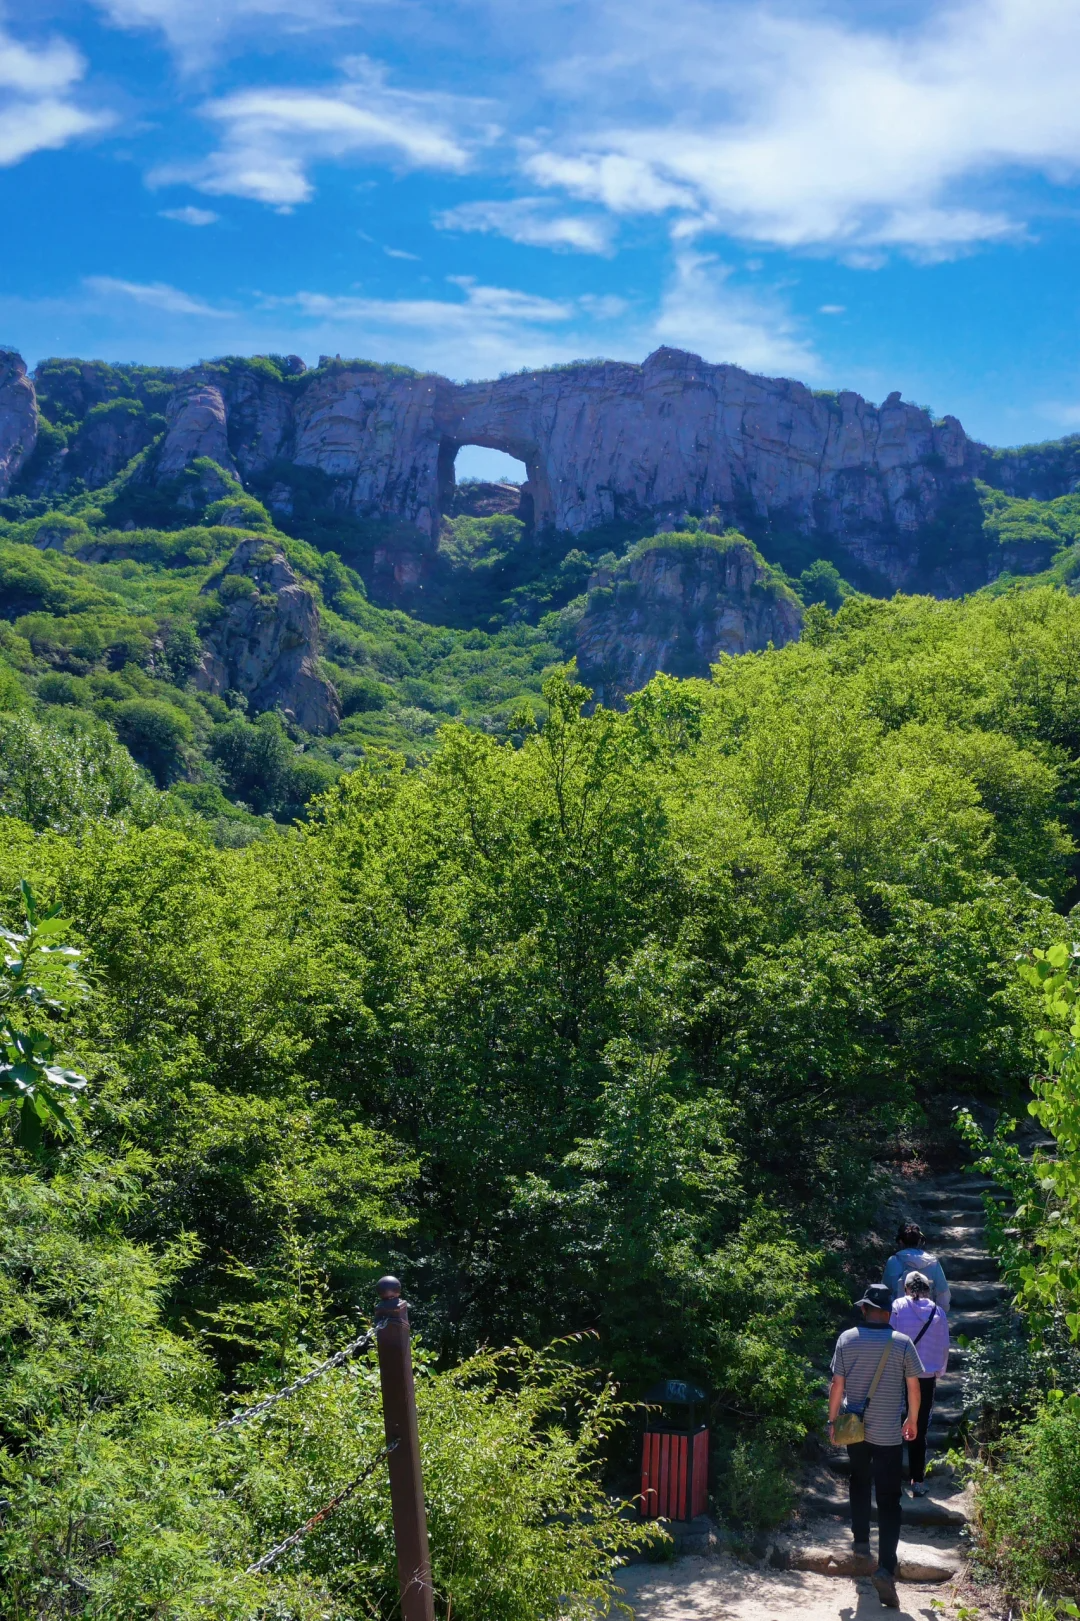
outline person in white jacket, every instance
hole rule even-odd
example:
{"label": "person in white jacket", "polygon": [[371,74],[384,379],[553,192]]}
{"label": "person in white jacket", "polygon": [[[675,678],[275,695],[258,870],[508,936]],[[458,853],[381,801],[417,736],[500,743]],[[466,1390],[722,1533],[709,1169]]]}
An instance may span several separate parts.
{"label": "person in white jacket", "polygon": [[929,1280],[929,1297],[945,1314],[950,1310],[951,1298],[946,1276],[937,1257],[925,1248],[922,1231],[916,1223],[909,1221],[902,1224],[897,1235],[897,1252],[887,1261],[882,1281],[890,1288],[894,1299],[903,1295],[906,1276],[913,1271],[921,1273]]}

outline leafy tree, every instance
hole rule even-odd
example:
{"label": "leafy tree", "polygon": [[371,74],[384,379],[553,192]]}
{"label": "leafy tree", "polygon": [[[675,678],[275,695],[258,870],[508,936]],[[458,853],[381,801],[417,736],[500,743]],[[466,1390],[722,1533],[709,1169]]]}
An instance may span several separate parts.
{"label": "leafy tree", "polygon": [[189,718],[182,710],[162,700],[137,698],[121,702],[111,711],[116,733],[137,761],[151,771],[159,787],[164,787],[184,769],[187,748],[193,737],[193,727]]}
{"label": "leafy tree", "polygon": [[198,669],[202,656],[202,646],[197,632],[193,624],[181,622],[169,627],[164,638],[163,655],[167,678],[181,686]]}
{"label": "leafy tree", "polygon": [[100,725],[71,733],[33,720],[28,714],[0,712],[0,815],[19,818],[36,829],[73,830],[96,818],[130,816],[141,822],[155,815],[152,792],[127,751],[114,741],[112,733]]}
{"label": "leafy tree", "polygon": [[18,1117],[19,1140],[25,1147],[37,1148],[43,1128],[65,1132],[75,1129],[70,1100],[85,1088],[85,1077],[56,1063],[57,1044],[47,1025],[85,993],[86,987],[77,970],[79,950],[60,943],[69,926],[60,916],[59,903],[41,912],[28,882],[20,884],[26,919],[21,929],[0,928],[6,951],[0,967],[0,1117],[13,1109]]}
{"label": "leafy tree", "polygon": [[841,576],[834,564],[822,559],[818,559],[799,575],[796,587],[799,596],[805,605],[821,604],[835,612],[852,593],[852,588]]}
{"label": "leafy tree", "polygon": [[277,805],[294,753],[279,715],[267,711],[252,724],[239,717],[215,729],[208,752],[221,772],[228,790],[261,814]]}

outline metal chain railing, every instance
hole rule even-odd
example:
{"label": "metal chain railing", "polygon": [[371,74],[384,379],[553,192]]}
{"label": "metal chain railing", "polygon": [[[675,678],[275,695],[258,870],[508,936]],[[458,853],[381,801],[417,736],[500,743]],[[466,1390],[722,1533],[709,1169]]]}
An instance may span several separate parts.
{"label": "metal chain railing", "polygon": [[366,1332],[305,1375],[255,1405],[241,1410],[215,1427],[215,1434],[237,1427],[263,1414],[280,1402],[294,1395],[309,1384],[375,1343],[377,1329]]}
{"label": "metal chain railing", "polygon": [[351,1497],[371,1475],[381,1461],[389,1456],[400,1445],[399,1441],[395,1440],[380,1451],[362,1472],[320,1510],[289,1536],[269,1550],[262,1557],[247,1568],[245,1575],[251,1576],[262,1573],[284,1553],[296,1545],[333,1512]]}

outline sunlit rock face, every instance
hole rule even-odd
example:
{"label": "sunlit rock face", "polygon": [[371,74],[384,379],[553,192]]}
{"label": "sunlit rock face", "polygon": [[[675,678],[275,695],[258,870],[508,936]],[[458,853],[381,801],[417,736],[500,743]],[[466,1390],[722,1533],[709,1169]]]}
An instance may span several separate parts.
{"label": "sunlit rock face", "polygon": [[13,351],[0,349],[0,497],[7,494],[13,482],[33,452],[37,438],[38,414],[35,391],[21,356]]}
{"label": "sunlit rock face", "polygon": [[[663,347],[639,364],[599,361],[460,385],[401,367],[325,360],[311,372],[294,356],[276,367],[262,361],[215,363],[158,378],[152,415],[87,423],[63,448],[30,462],[38,429],[33,385],[17,355],[0,351],[0,493],[46,494],[66,488],[73,470],[89,489],[108,482],[151,433],[137,475],[167,489],[196,462],[238,478],[288,524],[313,509],[388,526],[373,542],[390,599],[410,603],[423,586],[445,513],[461,510],[453,473],[461,445],[489,446],[523,461],[528,472],[519,510],[529,527],[578,536],[614,524],[664,532],[691,513],[742,529],[773,561],[826,556],[855,584],[880,594],[902,589],[952,595],[978,587],[1001,570],[1003,558],[982,542],[975,479],[1042,500],[1080,487],[1080,439],[1003,453],[971,441],[954,416],[938,420],[893,393],[877,407],[853,392],[815,393],[796,381],[763,377]],[[65,362],[64,387],[91,398],[98,363]],[[183,487],[196,506],[206,493],[190,477]]]}
{"label": "sunlit rock face", "polygon": [[195,459],[208,458],[233,475],[236,471],[229,444],[227,412],[221,389],[214,384],[195,380],[180,386],[169,400],[166,410],[166,436],[156,462],[158,478],[165,479],[184,471]]}
{"label": "sunlit rock face", "polygon": [[734,655],[785,644],[799,636],[802,624],[802,606],[775,580],[749,545],[689,544],[685,537],[658,537],[654,543],[634,552],[614,570],[600,572],[591,579],[586,610],[577,627],[577,660],[580,675],[598,701],[615,706],[659,672],[680,676],[706,676],[722,654]]}
{"label": "sunlit rock face", "polygon": [[[528,515],[537,528],[580,534],[617,521],[667,529],[685,512],[707,513],[744,528],[767,547],[769,536],[788,531],[815,537],[865,582],[883,590],[918,587],[948,593],[984,583],[982,559],[926,555],[925,538],[978,473],[988,453],[968,439],[955,417],[939,422],[895,394],[876,407],[849,390],[825,397],[794,381],[754,376],[733,365],[712,365],[683,351],[662,347],[641,365],[607,362],[528,373],[466,385],[394,368],[350,364],[278,382],[256,371],[189,375],[171,415],[158,466],[165,477],[202,454],[251,481],[290,467],[322,475],[328,504],[362,518],[392,520],[414,530],[414,541],[400,534],[397,545],[414,554],[404,572],[416,572],[415,557],[436,549],[441,513],[455,505],[454,458],[461,445],[480,445],[504,451],[527,465]],[[287,478],[272,494],[279,511],[288,510]]]}

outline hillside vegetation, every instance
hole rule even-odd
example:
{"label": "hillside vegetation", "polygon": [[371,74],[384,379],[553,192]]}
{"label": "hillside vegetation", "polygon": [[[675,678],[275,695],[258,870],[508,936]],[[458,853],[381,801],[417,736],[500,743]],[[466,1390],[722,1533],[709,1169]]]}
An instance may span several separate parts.
{"label": "hillside vegetation", "polygon": [[[1041,993],[1016,975],[1014,957],[1054,938],[1077,885],[1080,603],[1058,587],[955,602],[850,598],[837,614],[812,607],[801,643],[720,663],[711,682],[657,678],[620,713],[594,712],[566,670],[547,677],[543,723],[507,740],[453,721],[415,766],[374,752],[315,801],[303,827],[274,827],[245,847],[217,846],[176,814],[176,798],[124,773],[93,706],[70,728],[9,708],[3,726],[23,740],[25,802],[6,792],[0,867],[9,949],[0,1013],[17,1031],[23,984],[51,984],[33,1098],[10,1089],[1,1161],[4,1199],[0,1576],[12,1615],[391,1617],[395,1601],[382,1476],[266,1576],[243,1576],[249,1563],[333,1495],[371,1457],[379,1424],[369,1372],[342,1370],[227,1441],[210,1434],[228,1405],[274,1388],[353,1336],[381,1270],[401,1270],[431,1359],[421,1394],[439,1600],[465,1621],[583,1621],[605,1591],[620,1532],[601,1482],[625,1480],[636,1431],[619,1431],[606,1369],[631,1401],[660,1373],[707,1384],[719,1471],[732,1450],[772,1477],[821,1418],[821,1368],[877,1198],[874,1163],[942,1097],[1018,1098],[1037,1059]],[[598,1338],[492,1362],[480,1348],[586,1332]],[[82,949],[82,987],[56,992],[66,961],[32,954],[60,940]],[[89,577],[76,563],[33,554],[73,594]],[[66,920],[26,921],[18,880]]]}
{"label": "hillside vegetation", "polygon": [[[543,676],[573,652],[590,576],[602,581],[657,541],[625,525],[578,537],[534,533],[509,511],[475,515],[465,485],[445,525],[424,595],[423,617],[376,605],[368,591],[375,545],[402,543],[401,537],[321,507],[318,480],[296,496],[291,519],[272,519],[266,507],[213,463],[199,460],[165,486],[143,480],[141,467],[161,433],[155,407],[171,387],[170,374],[154,368],[92,368],[56,361],[41,369],[43,435],[15,496],[0,505],[0,672],[10,706],[24,708],[19,747],[49,753],[48,739],[59,732],[105,758],[118,741],[158,789],[170,790],[174,815],[199,818],[218,841],[250,839],[268,816],[286,823],[372,748],[391,747],[413,761],[431,752],[439,725],[453,718],[495,736],[519,735],[522,718],[543,716]],[[208,634],[249,583],[226,568],[238,545],[254,536],[281,550],[319,605],[319,669],[340,695],[341,726],[330,735],[309,734],[288,717],[251,708],[243,691],[200,692],[197,678]],[[1080,496],[1022,502],[984,485],[975,485],[975,518],[966,513],[949,545],[1003,548],[1006,561],[1037,554],[1055,558],[1045,579],[1072,587],[1080,553]],[[817,557],[796,578],[771,565],[777,590],[793,590],[804,602],[836,609],[853,593],[833,562]],[[123,429],[134,457],[104,488],[86,488],[97,437]],[[737,533],[688,514],[673,540],[684,546],[728,544]],[[27,494],[50,480],[62,494]],[[1008,590],[1015,578],[1006,571],[992,591]]]}

